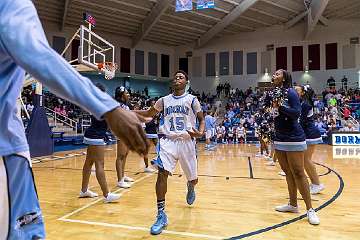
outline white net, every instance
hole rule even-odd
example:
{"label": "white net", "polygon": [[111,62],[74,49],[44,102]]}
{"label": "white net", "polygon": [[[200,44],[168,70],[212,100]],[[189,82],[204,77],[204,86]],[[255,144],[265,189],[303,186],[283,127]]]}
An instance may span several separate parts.
{"label": "white net", "polygon": [[115,73],[118,67],[116,63],[105,63],[102,70],[103,70],[105,75],[105,79],[108,80],[113,79],[115,77]]}

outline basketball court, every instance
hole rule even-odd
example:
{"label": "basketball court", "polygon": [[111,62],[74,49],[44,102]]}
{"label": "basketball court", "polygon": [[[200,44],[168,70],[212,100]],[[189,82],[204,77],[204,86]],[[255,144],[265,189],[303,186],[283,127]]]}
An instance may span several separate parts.
{"label": "basketball court", "polygon": [[[360,228],[358,221],[360,214],[356,209],[360,206],[356,200],[359,193],[359,177],[354,170],[359,167],[359,159],[333,159],[332,148],[325,145],[319,146],[314,155],[319,175],[326,188],[321,194],[312,196],[313,203],[317,210],[322,221],[320,226],[311,226],[304,217],[305,207],[299,193],[300,214],[284,214],[274,211],[274,207],[288,201],[285,178],[277,174],[281,170],[278,165],[274,167],[266,166],[267,161],[255,157],[256,149],[254,145],[246,145],[239,147],[235,145],[224,145],[218,147],[217,151],[209,153],[199,149],[199,184],[197,188],[197,202],[192,206],[188,206],[185,199],[186,193],[186,181],[179,168],[174,176],[169,177],[167,203],[167,210],[170,221],[169,227],[159,236],[153,237],[148,233],[157,209],[154,207],[156,174],[145,174],[142,170],[143,159],[134,154],[129,155],[126,174],[135,179],[134,185],[128,190],[116,188],[116,173],[114,169],[116,154],[116,148],[109,146],[106,153],[106,174],[110,188],[123,196],[118,203],[104,204],[102,198],[94,199],[77,199],[80,187],[82,167],[84,159],[83,150],[72,152],[64,152],[57,154],[58,159],[43,158],[33,165],[39,195],[45,218],[48,239],[221,239],[356,239]],[[94,175],[90,184],[92,191],[101,192]],[[199,144],[198,148],[203,149],[204,145]]]}

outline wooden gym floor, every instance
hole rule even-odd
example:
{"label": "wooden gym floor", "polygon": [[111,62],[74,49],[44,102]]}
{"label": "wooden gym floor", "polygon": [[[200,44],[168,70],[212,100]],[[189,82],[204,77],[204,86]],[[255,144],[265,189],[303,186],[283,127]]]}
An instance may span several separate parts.
{"label": "wooden gym floor", "polygon": [[[266,160],[255,158],[256,149],[255,145],[218,145],[216,152],[204,152],[204,145],[199,144],[199,183],[196,189],[197,197],[195,204],[191,207],[186,205],[186,181],[179,168],[174,176],[169,178],[166,209],[169,219],[169,226],[161,235],[154,237],[149,234],[149,229],[155,220],[156,210],[155,186],[156,174],[143,174],[143,160],[135,154],[129,154],[126,170],[127,175],[137,180],[129,190],[117,189],[116,184],[115,160],[116,152],[115,145],[108,146],[106,153],[106,175],[110,189],[123,195],[118,203],[104,204],[102,198],[92,199],[78,199],[80,188],[85,149],[74,151],[57,153],[52,158],[35,159],[33,166],[40,202],[44,215],[48,239],[89,239],[93,240],[108,239],[220,239],[228,238],[239,239],[307,239],[315,240],[322,239],[360,239],[360,206],[359,202],[360,186],[360,159],[333,159],[333,147],[326,145],[318,146],[313,159],[317,164],[317,169],[326,188],[323,193],[312,197],[314,206],[319,209],[318,213],[322,223],[318,226],[311,226],[304,217],[305,207],[303,201],[299,200],[301,214],[280,213],[273,211],[276,205],[287,203],[288,199],[286,184],[284,177],[279,176],[280,167],[266,166]],[[93,174],[90,182],[91,190],[101,194],[100,188]]]}

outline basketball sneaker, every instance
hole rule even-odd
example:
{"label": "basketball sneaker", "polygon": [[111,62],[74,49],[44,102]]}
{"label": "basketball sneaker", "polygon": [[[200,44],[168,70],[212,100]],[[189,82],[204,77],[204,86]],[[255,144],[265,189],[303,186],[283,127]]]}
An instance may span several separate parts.
{"label": "basketball sneaker", "polygon": [[310,224],[315,225],[319,225],[320,223],[319,217],[317,215],[314,209],[313,210],[312,208],[308,210],[307,213],[308,220]]}
{"label": "basketball sneaker", "polygon": [[124,176],[123,179],[125,182],[134,182],[134,179],[130,178],[132,177]]}
{"label": "basketball sneaker", "polygon": [[297,213],[299,212],[298,207],[295,207],[291,205],[290,204],[289,202],[287,205],[283,205],[275,207],[275,210],[279,212],[288,212]]}
{"label": "basketball sneaker", "polygon": [[127,182],[124,181],[124,177],[122,180],[117,183],[117,186],[121,188],[130,188],[131,186],[131,184]]}
{"label": "basketball sneaker", "polygon": [[317,184],[310,184],[310,193],[313,195],[320,193],[325,188],[323,184],[315,185]]}
{"label": "basketball sneaker", "polygon": [[120,197],[121,196],[120,194],[110,193],[110,191],[106,197],[105,196],[104,203],[109,203],[117,201]]}
{"label": "basketball sneaker", "polygon": [[144,170],[145,173],[154,173],[156,170],[152,168],[149,166],[150,167],[145,167]]}
{"label": "basketball sneaker", "polygon": [[85,192],[80,191],[79,198],[93,198],[98,197],[98,194],[87,189],[87,191]]}
{"label": "basketball sneaker", "polygon": [[207,151],[215,151],[216,147],[217,146],[211,145],[210,145],[204,149]]}
{"label": "basketball sneaker", "polygon": [[191,183],[192,182],[188,182],[187,185],[188,190],[186,198],[188,204],[191,205],[193,204],[196,198],[196,196],[195,192],[194,187]]}
{"label": "basketball sneaker", "polygon": [[273,161],[268,162],[266,165],[269,166],[275,166],[277,164]]}
{"label": "basketball sneaker", "polygon": [[159,234],[167,227],[168,223],[168,219],[166,213],[164,211],[160,211],[157,216],[156,221],[152,226],[150,232],[153,235],[157,235]]}

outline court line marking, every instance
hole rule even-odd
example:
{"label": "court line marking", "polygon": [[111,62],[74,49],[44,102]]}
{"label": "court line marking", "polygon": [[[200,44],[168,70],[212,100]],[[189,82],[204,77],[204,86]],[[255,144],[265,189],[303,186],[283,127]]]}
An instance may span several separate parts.
{"label": "court line marking", "polygon": [[[150,229],[147,227],[132,226],[128,225],[118,224],[113,224],[101,222],[97,222],[81,220],[69,219],[60,219],[60,221],[75,223],[78,223],[92,225],[102,226],[106,227],[119,228],[131,230],[136,230],[149,232]],[[188,232],[181,232],[168,230],[164,230],[163,229],[162,234],[166,234],[182,236],[190,237],[195,238],[217,239],[225,239],[225,237],[204,234],[200,234]]]}
{"label": "court line marking", "polygon": [[[282,181],[285,179],[281,178],[269,178],[255,177],[251,178],[246,176],[233,176],[219,175],[199,174],[198,173],[198,177],[220,178],[239,179],[248,179],[257,180]],[[32,168],[37,170],[46,169],[65,170],[81,171],[84,169],[80,168],[76,168],[60,167],[51,167],[47,166],[45,167],[34,167]],[[137,175],[141,173],[144,173],[144,171],[137,172],[131,171],[125,171],[125,173],[131,173],[135,175]],[[103,171],[108,172],[114,172],[117,170],[110,169],[106,169]],[[178,173],[174,173],[173,176],[177,176],[181,177],[183,174]],[[320,175],[318,176],[323,176],[321,175]]]}
{"label": "court line marking", "polygon": [[[96,200],[89,203],[59,218],[56,220],[60,220],[62,221],[71,216],[93,205],[99,202],[105,200],[103,199],[105,198],[101,197]],[[154,175],[155,174],[148,174],[136,180],[132,183],[132,186],[141,181]],[[127,192],[128,192],[131,190],[120,188],[116,190],[112,193],[120,193],[121,196]]]}
{"label": "court line marking", "polygon": [[[241,239],[253,236],[279,228],[290,224],[298,221],[306,217],[307,215],[306,213],[297,217],[277,224],[257,230],[243,234],[236,236],[227,238],[227,240],[232,240]],[[321,205],[317,208],[314,210],[317,212],[326,207],[335,201],[341,194],[344,188],[344,183],[343,179],[339,173],[325,165],[318,163],[314,162],[315,164],[323,167],[328,169],[329,170],[337,176],[339,180],[339,186],[338,190],[333,196],[333,197]]]}

